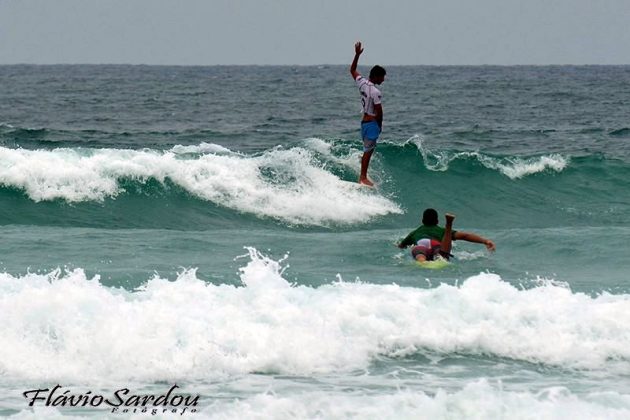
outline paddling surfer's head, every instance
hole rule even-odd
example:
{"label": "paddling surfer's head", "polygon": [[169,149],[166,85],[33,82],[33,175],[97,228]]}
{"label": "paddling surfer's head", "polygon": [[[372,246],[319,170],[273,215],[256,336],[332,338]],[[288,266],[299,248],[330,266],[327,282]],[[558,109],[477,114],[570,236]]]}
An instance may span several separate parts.
{"label": "paddling surfer's head", "polygon": [[438,224],[438,214],[436,210],[431,208],[427,208],[423,213],[422,220],[422,224],[426,226],[433,226]]}
{"label": "paddling surfer's head", "polygon": [[369,76],[369,80],[373,83],[377,85],[379,85],[383,83],[385,79],[386,73],[385,69],[379,65],[375,65],[371,70]]}

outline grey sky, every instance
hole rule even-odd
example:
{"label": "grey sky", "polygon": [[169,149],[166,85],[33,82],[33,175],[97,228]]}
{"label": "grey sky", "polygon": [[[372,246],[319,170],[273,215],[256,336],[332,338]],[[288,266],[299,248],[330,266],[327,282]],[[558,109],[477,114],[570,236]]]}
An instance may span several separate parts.
{"label": "grey sky", "polygon": [[205,0],[0,0],[0,64],[29,63],[108,63],[206,65],[223,64],[348,64],[353,54],[353,42],[362,39],[366,48],[362,64],[630,64],[630,0]]}

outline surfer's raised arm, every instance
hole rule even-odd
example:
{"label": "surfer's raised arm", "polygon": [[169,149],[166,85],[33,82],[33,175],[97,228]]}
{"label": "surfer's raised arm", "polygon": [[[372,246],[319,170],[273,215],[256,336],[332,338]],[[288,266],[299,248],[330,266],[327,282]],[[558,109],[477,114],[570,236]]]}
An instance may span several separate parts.
{"label": "surfer's raised arm", "polygon": [[355,54],[350,68],[350,72],[354,80],[355,79],[360,76],[360,73],[358,73],[357,69],[359,58],[363,50],[361,42],[356,42],[355,45]]}

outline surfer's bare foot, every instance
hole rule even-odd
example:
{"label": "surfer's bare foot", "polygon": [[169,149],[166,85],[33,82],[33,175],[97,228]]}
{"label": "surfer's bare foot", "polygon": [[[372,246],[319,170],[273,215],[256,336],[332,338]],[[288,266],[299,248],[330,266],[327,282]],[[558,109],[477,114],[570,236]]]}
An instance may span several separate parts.
{"label": "surfer's bare foot", "polygon": [[373,182],[371,181],[367,178],[360,178],[358,182],[363,185],[364,185],[372,187],[374,186]]}
{"label": "surfer's bare foot", "polygon": [[446,223],[448,224],[452,224],[453,220],[455,219],[455,215],[454,215],[450,213],[446,213],[445,215]]}

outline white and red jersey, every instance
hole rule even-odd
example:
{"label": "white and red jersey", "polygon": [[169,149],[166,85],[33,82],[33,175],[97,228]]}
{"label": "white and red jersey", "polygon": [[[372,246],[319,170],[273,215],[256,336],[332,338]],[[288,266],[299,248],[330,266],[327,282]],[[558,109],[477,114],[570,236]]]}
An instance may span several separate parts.
{"label": "white and red jersey", "polygon": [[382,95],[379,89],[370,81],[363,76],[359,75],[355,80],[359,89],[361,95],[362,109],[363,113],[372,116],[376,115],[374,108],[375,105],[381,104],[381,97]]}

